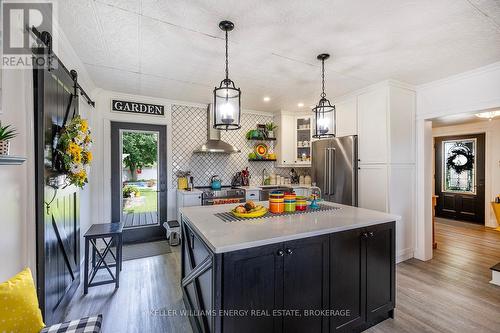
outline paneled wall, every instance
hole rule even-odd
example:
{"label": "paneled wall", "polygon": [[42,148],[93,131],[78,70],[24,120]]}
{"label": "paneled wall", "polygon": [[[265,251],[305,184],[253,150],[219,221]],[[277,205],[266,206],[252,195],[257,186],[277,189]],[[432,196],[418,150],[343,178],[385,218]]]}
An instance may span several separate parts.
{"label": "paneled wall", "polygon": [[[268,173],[274,172],[287,177],[291,169],[287,168],[274,168],[274,162],[248,162],[248,155],[253,149],[256,142],[246,140],[245,135],[248,130],[256,128],[256,124],[264,124],[273,120],[272,115],[243,112],[241,116],[242,129],[234,131],[222,131],[221,139],[226,142],[240,149],[242,153],[228,154],[206,153],[198,154],[192,152],[207,141],[207,112],[206,108],[182,105],[172,105],[171,109],[172,115],[172,162],[173,174],[171,188],[177,188],[176,172],[180,170],[185,171],[189,170],[194,178],[195,186],[208,186],[211,175],[220,175],[223,185],[230,185],[232,177],[235,173],[242,170],[248,166],[251,176],[251,182],[260,184],[264,167]],[[271,152],[274,147],[274,142],[267,142]]]}

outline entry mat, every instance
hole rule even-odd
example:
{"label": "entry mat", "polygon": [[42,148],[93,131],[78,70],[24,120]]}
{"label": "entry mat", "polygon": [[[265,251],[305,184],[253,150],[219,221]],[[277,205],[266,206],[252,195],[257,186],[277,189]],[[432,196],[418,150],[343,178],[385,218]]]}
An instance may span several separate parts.
{"label": "entry mat", "polygon": [[215,213],[214,215],[219,218],[225,222],[231,222],[244,221],[256,219],[270,218],[282,216],[297,215],[319,212],[339,210],[341,207],[337,207],[323,204],[318,204],[319,208],[312,209],[308,206],[305,211],[285,212],[276,214],[274,213],[268,212],[264,215],[260,217],[250,218],[244,218],[235,216],[230,212]]}

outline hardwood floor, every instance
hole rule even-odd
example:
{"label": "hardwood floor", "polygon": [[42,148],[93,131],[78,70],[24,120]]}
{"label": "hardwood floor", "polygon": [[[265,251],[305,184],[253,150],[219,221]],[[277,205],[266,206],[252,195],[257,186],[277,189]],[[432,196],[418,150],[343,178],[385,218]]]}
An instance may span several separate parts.
{"label": "hardwood floor", "polygon": [[[173,316],[168,310],[179,312],[184,309],[181,290],[179,286],[180,280],[180,246],[172,247],[172,253],[134,260],[123,261],[123,269],[120,275],[120,288],[116,290],[112,284],[89,288],[89,293],[83,296],[83,285],[80,285],[69,305],[66,312],[65,320],[72,320],[86,316],[103,314],[103,320],[102,333],[125,333],[188,332],[192,332],[188,317],[184,316]],[[105,270],[101,270],[99,274],[106,274]]]}
{"label": "hardwood floor", "polygon": [[490,284],[491,274],[489,268],[500,260],[500,232],[478,225],[436,218],[436,234],[437,248],[434,252],[434,258],[427,262],[411,259],[397,265],[397,286],[395,319],[383,322],[367,331],[372,333],[387,332],[449,332],[457,333],[480,332],[500,332],[500,287]]}
{"label": "hardwood floor", "polygon": [[[452,333],[485,332],[500,332],[500,287],[490,284],[491,275],[489,268],[500,261],[500,232],[477,225],[440,219],[436,221],[436,239],[438,246],[434,253],[434,258],[427,262],[411,259],[397,265],[397,297],[395,319],[389,319],[366,331],[371,333],[414,332],[448,332]],[[173,252],[165,255],[124,262],[120,287],[116,292],[112,285],[90,288],[88,296],[83,296],[81,286],[70,305],[66,316],[68,320],[87,315],[102,313],[104,317],[103,333],[126,332],[163,332],[188,333],[192,332],[187,316],[170,316],[166,313],[151,313],[155,310],[179,310],[184,309],[179,283],[180,275],[180,247],[173,247]]]}

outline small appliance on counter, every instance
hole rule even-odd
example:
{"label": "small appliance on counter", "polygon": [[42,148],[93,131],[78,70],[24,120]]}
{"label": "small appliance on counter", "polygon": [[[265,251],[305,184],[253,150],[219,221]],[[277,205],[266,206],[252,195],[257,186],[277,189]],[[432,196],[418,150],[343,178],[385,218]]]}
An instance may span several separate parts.
{"label": "small appliance on counter", "polygon": [[212,190],[220,190],[222,186],[221,181],[218,175],[215,175],[211,177],[210,182],[210,186]]}

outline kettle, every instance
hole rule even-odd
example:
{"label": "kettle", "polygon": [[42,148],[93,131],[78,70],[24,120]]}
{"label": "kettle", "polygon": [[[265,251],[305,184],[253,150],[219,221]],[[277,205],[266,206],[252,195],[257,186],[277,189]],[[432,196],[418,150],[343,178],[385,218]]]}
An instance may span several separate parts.
{"label": "kettle", "polygon": [[221,181],[218,175],[215,175],[211,177],[210,182],[211,189],[216,190],[220,190],[222,186],[221,185]]}

